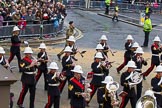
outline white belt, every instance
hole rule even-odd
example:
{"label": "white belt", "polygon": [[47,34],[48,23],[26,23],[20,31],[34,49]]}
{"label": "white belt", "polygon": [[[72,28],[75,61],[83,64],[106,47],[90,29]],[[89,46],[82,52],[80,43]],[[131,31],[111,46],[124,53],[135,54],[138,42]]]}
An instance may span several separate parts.
{"label": "white belt", "polygon": [[59,83],[55,83],[57,84],[47,84],[50,86],[59,86]]}
{"label": "white belt", "polygon": [[141,71],[141,69],[135,69],[135,71]]}
{"label": "white belt", "polygon": [[160,56],[157,54],[152,54],[152,56]]}
{"label": "white belt", "polygon": [[99,76],[103,76],[104,74],[103,73],[99,74],[94,73],[96,74],[93,75]]}
{"label": "white belt", "polygon": [[31,74],[36,74],[36,72],[23,72],[26,74],[33,75]]}

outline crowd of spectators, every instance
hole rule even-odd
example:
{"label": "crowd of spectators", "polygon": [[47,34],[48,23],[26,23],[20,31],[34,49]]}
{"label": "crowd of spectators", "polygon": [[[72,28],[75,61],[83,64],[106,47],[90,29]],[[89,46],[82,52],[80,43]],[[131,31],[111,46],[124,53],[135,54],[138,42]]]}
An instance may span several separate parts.
{"label": "crowd of spectators", "polygon": [[30,0],[19,0],[15,1],[11,0],[0,0],[0,26],[14,25],[18,25],[20,29],[24,29],[22,28],[26,26],[26,24],[39,24],[43,21],[45,20],[46,22],[44,23],[48,23],[55,19],[59,20],[63,20],[66,16],[66,10],[65,5],[59,2],[49,1],[42,1],[36,0],[38,1]]}

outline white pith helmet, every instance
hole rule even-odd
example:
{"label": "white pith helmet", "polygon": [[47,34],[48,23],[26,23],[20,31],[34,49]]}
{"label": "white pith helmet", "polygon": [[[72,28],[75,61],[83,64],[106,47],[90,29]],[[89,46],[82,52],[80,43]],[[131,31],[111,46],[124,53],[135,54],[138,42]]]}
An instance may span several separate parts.
{"label": "white pith helmet", "polygon": [[33,52],[31,48],[30,47],[26,47],[24,51],[24,53],[31,53],[32,55]]}
{"label": "white pith helmet", "polygon": [[158,73],[162,72],[162,65],[158,65],[160,66],[157,66],[155,72]]}
{"label": "white pith helmet", "polygon": [[102,83],[106,84],[112,82],[113,82],[113,80],[112,76],[106,76],[103,82],[102,80]]}
{"label": "white pith helmet", "polygon": [[103,59],[102,53],[101,52],[97,52],[95,56],[95,58],[98,58]]}
{"label": "white pith helmet", "polygon": [[160,38],[158,37],[160,36],[156,36],[153,41],[155,42],[156,41],[161,42]]}
{"label": "white pith helmet", "polygon": [[49,69],[57,69],[55,70],[59,69],[59,68],[56,62],[51,62],[48,68]]}
{"label": "white pith helmet", "polygon": [[102,35],[100,39],[101,40],[108,40],[106,36],[107,35]]}
{"label": "white pith helmet", "polygon": [[72,72],[81,73],[82,74],[83,73],[82,68],[80,65],[76,65],[72,71],[71,69]]}
{"label": "white pith helmet", "polygon": [[144,54],[142,53],[144,53],[142,48],[140,47],[138,47],[135,52],[136,53]]}
{"label": "white pith helmet", "polygon": [[19,26],[14,26],[13,28],[13,32],[15,31],[19,31],[21,30],[17,27]]}
{"label": "white pith helmet", "polygon": [[146,91],[145,91],[144,95],[148,95],[154,97],[154,92],[152,90],[148,90]]}
{"label": "white pith helmet", "polygon": [[5,54],[4,48],[2,47],[0,47],[0,54]]}
{"label": "white pith helmet", "polygon": [[134,42],[132,46],[134,48],[136,48],[137,47],[138,49],[139,45],[137,42]]}
{"label": "white pith helmet", "polygon": [[41,49],[46,49],[47,48],[45,44],[46,43],[41,43],[39,47]]}
{"label": "white pith helmet", "polygon": [[133,40],[133,39],[132,35],[128,35],[126,39],[127,40]]}
{"label": "white pith helmet", "polygon": [[127,67],[136,68],[135,62],[131,60],[131,61],[128,62],[126,66]]}
{"label": "white pith helmet", "polygon": [[97,44],[96,49],[104,49],[102,45],[101,44]]}
{"label": "white pith helmet", "polygon": [[71,48],[69,47],[71,46],[66,46],[64,50],[64,52],[72,52]]}
{"label": "white pith helmet", "polygon": [[68,36],[70,37],[66,40],[69,41],[75,42],[76,41],[74,36]]}

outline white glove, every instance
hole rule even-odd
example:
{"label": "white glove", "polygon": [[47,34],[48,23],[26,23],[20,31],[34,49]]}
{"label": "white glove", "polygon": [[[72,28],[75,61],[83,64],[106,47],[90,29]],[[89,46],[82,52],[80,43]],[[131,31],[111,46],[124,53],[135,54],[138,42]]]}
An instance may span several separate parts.
{"label": "white glove", "polygon": [[127,46],[131,47],[132,44],[131,43]]}
{"label": "white glove", "polygon": [[24,44],[28,45],[29,44],[28,41],[24,41]]}
{"label": "white glove", "polygon": [[104,93],[103,98],[105,98],[105,94]]}

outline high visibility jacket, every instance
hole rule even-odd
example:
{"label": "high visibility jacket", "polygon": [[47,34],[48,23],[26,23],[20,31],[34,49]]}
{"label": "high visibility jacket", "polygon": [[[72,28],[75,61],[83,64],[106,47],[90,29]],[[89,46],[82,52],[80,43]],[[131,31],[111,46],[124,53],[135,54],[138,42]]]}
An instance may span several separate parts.
{"label": "high visibility jacket", "polygon": [[117,6],[115,6],[115,11],[118,11],[119,9],[119,7]]}
{"label": "high visibility jacket", "polygon": [[147,18],[144,22],[144,26],[143,27],[144,31],[146,31],[150,32],[152,30],[152,26],[151,19],[148,18],[148,20]]}
{"label": "high visibility jacket", "polygon": [[110,5],[111,0],[105,0],[106,5]]}

